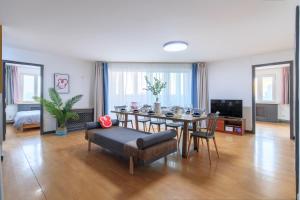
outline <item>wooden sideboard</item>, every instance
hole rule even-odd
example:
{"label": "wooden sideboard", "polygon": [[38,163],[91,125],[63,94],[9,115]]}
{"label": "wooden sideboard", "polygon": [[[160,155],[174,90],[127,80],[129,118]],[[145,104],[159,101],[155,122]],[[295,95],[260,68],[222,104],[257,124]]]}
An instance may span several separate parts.
{"label": "wooden sideboard", "polygon": [[242,118],[233,118],[219,117],[217,121],[216,130],[216,131],[221,132],[233,134],[239,135],[243,135],[245,133],[246,125],[246,119]]}

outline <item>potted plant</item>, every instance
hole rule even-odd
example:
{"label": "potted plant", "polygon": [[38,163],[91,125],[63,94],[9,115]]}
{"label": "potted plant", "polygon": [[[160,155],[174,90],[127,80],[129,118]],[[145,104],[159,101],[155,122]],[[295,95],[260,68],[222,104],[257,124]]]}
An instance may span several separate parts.
{"label": "potted plant", "polygon": [[154,78],[154,83],[152,84],[149,80],[147,76],[145,76],[145,78],[147,86],[144,90],[151,91],[151,92],[156,98],[156,102],[154,104],[154,112],[160,114],[161,112],[161,108],[158,96],[159,96],[163,89],[166,88],[167,83],[162,81],[155,77]]}
{"label": "potted plant", "polygon": [[67,134],[66,123],[68,120],[78,120],[79,118],[78,114],[74,112],[70,111],[75,103],[77,103],[81,99],[83,95],[79,95],[75,96],[63,103],[61,98],[60,96],[54,88],[50,88],[49,91],[49,95],[51,100],[47,100],[39,97],[34,97],[35,100],[44,106],[47,112],[57,120],[58,125],[56,130],[56,134],[59,135],[65,135]]}

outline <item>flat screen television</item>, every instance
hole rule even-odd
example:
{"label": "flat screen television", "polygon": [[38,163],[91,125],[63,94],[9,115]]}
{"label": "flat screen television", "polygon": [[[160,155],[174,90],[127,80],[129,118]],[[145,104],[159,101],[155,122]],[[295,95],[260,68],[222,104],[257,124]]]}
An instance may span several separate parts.
{"label": "flat screen television", "polygon": [[212,99],[211,102],[211,112],[213,113],[220,112],[219,116],[229,117],[233,117],[242,118],[243,114],[242,107],[243,109],[243,105],[242,100],[234,100],[216,99]]}

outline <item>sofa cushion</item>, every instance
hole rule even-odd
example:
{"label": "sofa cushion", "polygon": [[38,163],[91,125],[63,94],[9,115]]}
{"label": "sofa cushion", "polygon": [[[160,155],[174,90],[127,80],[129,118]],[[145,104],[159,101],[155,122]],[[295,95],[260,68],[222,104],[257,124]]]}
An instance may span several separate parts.
{"label": "sofa cushion", "polygon": [[152,146],[171,139],[175,137],[176,135],[176,131],[174,130],[167,130],[162,132],[149,135],[148,135],[145,137],[139,137],[136,142],[138,148],[140,149],[144,149],[148,147]]}
{"label": "sofa cushion", "polygon": [[92,140],[94,144],[95,143],[117,154],[122,156],[126,156],[124,153],[124,145],[132,141],[136,141],[138,137],[139,138],[142,138],[147,136],[150,135],[144,132],[132,129],[114,126],[113,127],[106,129],[92,129],[88,131],[88,138]]}
{"label": "sofa cushion", "polygon": [[111,116],[106,115],[104,116],[99,116],[98,121],[100,124],[102,128],[110,128],[112,125],[112,121],[110,117]]}
{"label": "sofa cushion", "polygon": [[[97,129],[102,128],[99,122],[87,122],[86,125],[86,130],[95,129]],[[115,119],[113,119],[112,122],[112,126],[119,126],[119,120]]]}

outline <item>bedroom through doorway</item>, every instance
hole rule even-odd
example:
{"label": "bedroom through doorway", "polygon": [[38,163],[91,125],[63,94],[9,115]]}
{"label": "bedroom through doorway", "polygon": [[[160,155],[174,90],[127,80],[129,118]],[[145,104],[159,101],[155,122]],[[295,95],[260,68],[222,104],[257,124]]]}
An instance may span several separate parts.
{"label": "bedroom through doorway", "polygon": [[3,132],[4,134],[4,139],[8,138],[12,138],[20,136],[30,136],[44,133],[43,132],[43,109],[41,105],[33,99],[36,97],[43,97],[43,65],[11,61],[4,61],[3,64],[4,73],[3,74],[3,81],[4,89],[3,96],[5,104],[3,110],[5,110],[3,120],[3,124],[5,124]]}

